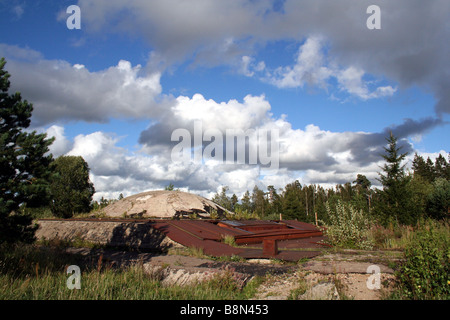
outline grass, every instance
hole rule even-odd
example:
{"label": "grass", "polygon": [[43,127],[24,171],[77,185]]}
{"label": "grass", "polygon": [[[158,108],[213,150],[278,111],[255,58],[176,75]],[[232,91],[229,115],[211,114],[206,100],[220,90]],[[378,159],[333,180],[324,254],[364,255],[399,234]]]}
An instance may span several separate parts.
{"label": "grass", "polygon": [[252,295],[253,285],[246,286],[244,290],[239,290],[237,282],[228,274],[214,276],[209,280],[196,285],[184,286],[163,286],[159,280],[147,275],[138,265],[124,270],[90,270],[81,274],[81,289],[68,289],[66,283],[69,276],[64,273],[45,273],[37,277],[33,275],[27,277],[17,278],[8,274],[0,276],[0,299],[5,300],[85,300],[187,300],[245,299]]}
{"label": "grass", "polygon": [[450,226],[448,221],[436,221],[431,219],[419,222],[417,226],[395,225],[391,224],[386,227],[378,225],[374,225],[370,228],[369,237],[374,241],[376,249],[393,250],[402,250],[410,244],[416,233],[426,229],[432,227],[439,233],[446,237],[450,237]]}
{"label": "grass", "polygon": [[[248,299],[253,296],[260,280],[256,279],[249,282],[243,287],[233,270],[227,269],[213,275],[207,280],[194,285],[182,286],[173,285],[171,286],[163,285],[158,277],[145,272],[143,266],[138,264],[122,269],[117,269],[100,260],[96,264],[88,265],[83,262],[81,256],[67,254],[59,248],[49,248],[33,245],[21,245],[9,246],[1,245],[0,250],[0,300],[7,300],[89,300],[93,299],[112,300],[212,300]],[[66,273],[67,267],[72,264],[79,265],[81,270],[81,289],[68,289],[67,282],[71,274]]]}

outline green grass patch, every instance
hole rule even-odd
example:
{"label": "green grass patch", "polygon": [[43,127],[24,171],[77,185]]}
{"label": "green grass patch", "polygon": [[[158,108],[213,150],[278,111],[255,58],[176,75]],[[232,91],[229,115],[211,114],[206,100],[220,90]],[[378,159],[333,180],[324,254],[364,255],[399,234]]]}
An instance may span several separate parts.
{"label": "green grass patch", "polygon": [[[125,268],[118,269],[100,261],[89,266],[83,262],[80,256],[68,254],[57,248],[46,248],[33,245],[18,245],[14,246],[0,246],[0,299],[5,300],[135,300],[235,300],[250,299],[255,293],[260,281],[256,278],[242,287],[242,283],[233,271],[226,269],[218,273],[212,274],[210,279],[193,285],[181,286],[175,285],[169,286],[163,285],[158,277],[144,272],[143,266],[138,264]],[[67,285],[68,278],[72,275],[66,273],[67,267],[72,264],[79,265],[81,270],[81,289],[69,289]]]}

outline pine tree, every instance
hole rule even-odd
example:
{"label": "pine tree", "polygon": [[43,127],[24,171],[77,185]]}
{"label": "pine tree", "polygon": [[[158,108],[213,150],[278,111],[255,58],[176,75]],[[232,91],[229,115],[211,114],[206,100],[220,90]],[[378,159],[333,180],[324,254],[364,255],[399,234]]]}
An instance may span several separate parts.
{"label": "pine tree", "polygon": [[263,216],[267,215],[268,201],[266,200],[264,191],[260,189],[255,185],[254,189],[253,190],[251,198],[253,206],[253,212],[260,217],[265,217]]}
{"label": "pine tree", "polygon": [[280,196],[273,185],[269,185],[267,188],[268,192],[268,215],[278,215],[283,212],[282,211],[282,201]]}
{"label": "pine tree", "polygon": [[366,191],[370,188],[371,184],[371,183],[367,178],[365,175],[359,174],[358,173],[356,180],[352,182],[355,183],[356,183],[357,187],[364,191]]}
{"label": "pine tree", "polygon": [[249,192],[248,189],[244,194],[241,200],[241,204],[240,206],[243,212],[244,211],[251,212],[252,210],[252,205]]}
{"label": "pine tree", "polygon": [[6,63],[5,59],[1,57],[0,62],[0,242],[14,242],[18,241],[33,242],[36,227],[32,225],[32,217],[20,212],[21,206],[37,206],[47,199],[48,189],[48,180],[51,174],[49,167],[53,156],[47,154],[53,139],[46,139],[46,134],[38,134],[34,131],[30,133],[24,131],[30,124],[33,108],[32,104],[22,99],[20,93],[9,94],[10,80],[10,74],[3,69]]}
{"label": "pine tree", "polygon": [[381,156],[387,161],[382,168],[385,174],[379,173],[381,179],[377,179],[383,184],[383,189],[380,193],[380,206],[382,218],[395,221],[402,224],[413,224],[416,220],[414,208],[412,208],[411,194],[409,188],[410,177],[405,172],[405,165],[401,165],[408,153],[400,153],[401,147],[397,147],[397,139],[391,132],[389,138],[387,138],[388,146],[384,148],[386,154]]}
{"label": "pine tree", "polygon": [[434,179],[435,178],[434,171],[434,166],[429,157],[425,162],[424,158],[416,153],[412,164],[412,168],[415,176],[420,176],[426,181],[431,183]]}
{"label": "pine tree", "polygon": [[437,178],[442,178],[448,180],[450,180],[450,166],[449,164],[444,157],[440,154],[439,155],[435,160],[434,170],[436,179]]}
{"label": "pine tree", "polygon": [[285,189],[283,195],[283,210],[282,214],[284,219],[297,219],[301,221],[306,221],[306,210],[305,205],[301,199],[304,192],[308,192],[308,188],[306,186],[303,192],[302,187],[299,181],[295,181],[285,186]]}
{"label": "pine tree", "polygon": [[238,205],[238,200],[237,195],[233,193],[233,195],[231,197],[230,201],[231,205],[231,209],[229,210],[233,211],[235,210],[237,203]]}
{"label": "pine tree", "polygon": [[219,205],[228,210],[232,210],[232,206],[230,197],[228,197],[226,193],[229,189],[228,186],[223,186],[220,193],[217,192],[212,199],[212,201]]}
{"label": "pine tree", "polygon": [[356,180],[352,182],[355,183],[356,194],[353,195],[352,202],[354,206],[358,209],[363,209],[370,213],[371,207],[371,201],[372,193],[370,187],[371,187],[371,183],[364,174],[358,174]]}

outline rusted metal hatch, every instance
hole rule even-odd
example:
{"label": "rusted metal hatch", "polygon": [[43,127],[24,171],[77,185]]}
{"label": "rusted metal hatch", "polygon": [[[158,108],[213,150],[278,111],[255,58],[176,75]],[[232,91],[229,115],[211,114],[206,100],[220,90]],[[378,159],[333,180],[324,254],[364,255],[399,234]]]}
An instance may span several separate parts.
{"label": "rusted metal hatch", "polygon": [[[321,248],[320,242],[323,238],[322,232],[315,226],[307,223],[290,220],[274,221],[252,220],[224,220],[220,221],[210,220],[167,220],[163,221],[153,220],[152,223],[154,228],[160,231],[173,240],[185,246],[202,248],[206,254],[216,256],[227,256],[236,255],[248,258],[264,258],[271,257],[294,261],[319,254],[321,252],[309,251],[296,251],[295,248]],[[228,236],[233,238],[238,247],[231,246],[224,243],[223,239]]]}

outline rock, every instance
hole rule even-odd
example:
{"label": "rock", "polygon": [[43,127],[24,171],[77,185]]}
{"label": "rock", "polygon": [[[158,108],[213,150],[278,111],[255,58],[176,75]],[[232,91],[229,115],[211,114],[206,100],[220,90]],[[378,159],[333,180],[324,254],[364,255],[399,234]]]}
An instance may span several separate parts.
{"label": "rock", "polygon": [[252,276],[247,274],[240,273],[229,269],[215,269],[190,267],[176,267],[172,266],[156,265],[152,263],[145,263],[143,266],[146,273],[160,281],[163,286],[185,286],[197,284],[201,282],[208,281],[218,277],[230,278],[241,289]]}
{"label": "rock", "polygon": [[320,283],[314,286],[298,297],[299,300],[339,300],[339,294],[336,287],[333,283],[329,282],[325,283]]}
{"label": "rock", "polygon": [[170,191],[162,190],[160,191],[150,191],[137,194],[124,198],[113,203],[104,208],[103,211],[107,217],[136,218],[174,218],[186,216],[196,215],[200,217],[211,217],[211,212],[216,212],[219,218],[224,216],[226,209],[203,197],[191,193],[179,191]]}
{"label": "rock", "polygon": [[44,220],[37,220],[39,227],[36,233],[37,240],[55,240],[76,241],[80,240],[99,245],[107,245],[113,247],[123,247],[143,249],[151,249],[161,251],[165,251],[170,248],[175,247],[183,247],[152,227],[151,224],[143,223],[104,221],[100,222],[84,221]]}

